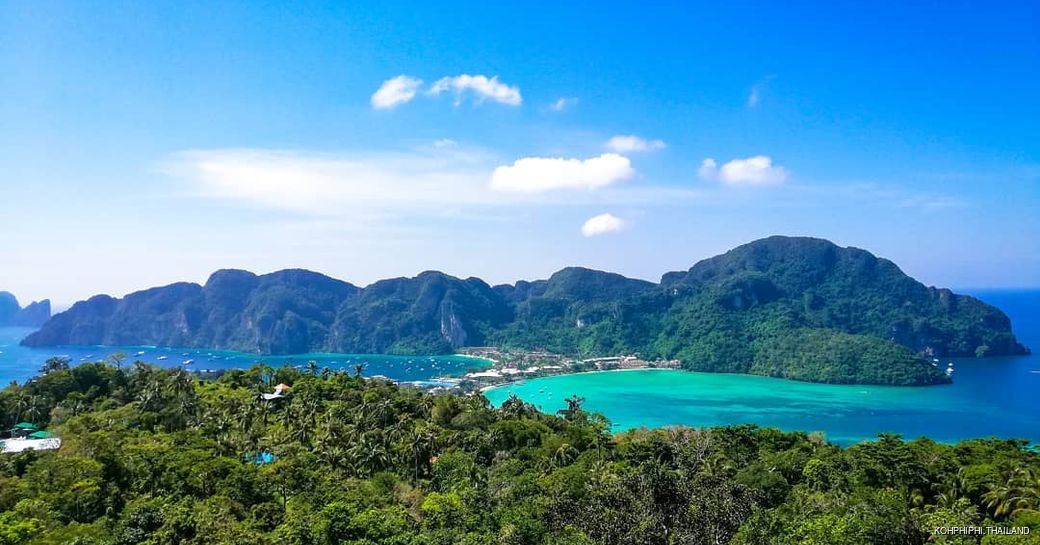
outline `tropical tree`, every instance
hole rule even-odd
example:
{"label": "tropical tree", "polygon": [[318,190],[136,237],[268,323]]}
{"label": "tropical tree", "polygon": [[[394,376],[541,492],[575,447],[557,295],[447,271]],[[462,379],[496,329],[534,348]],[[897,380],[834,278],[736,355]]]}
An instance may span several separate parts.
{"label": "tropical tree", "polygon": [[1006,518],[1029,512],[1036,512],[1040,507],[1040,473],[1031,469],[1018,467],[1013,470],[1006,479],[987,492],[983,497],[987,507],[999,518]]}

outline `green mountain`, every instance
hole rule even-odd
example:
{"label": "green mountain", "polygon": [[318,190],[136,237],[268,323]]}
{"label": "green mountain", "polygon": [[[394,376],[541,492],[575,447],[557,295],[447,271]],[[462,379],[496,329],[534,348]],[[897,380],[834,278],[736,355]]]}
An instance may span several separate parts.
{"label": "green mountain", "polygon": [[778,237],[756,241],[700,262],[687,271],[667,273],[658,284],[582,268],[566,268],[543,280],[491,287],[478,278],[460,279],[437,272],[380,281],[363,289],[310,271],[290,270],[259,276],[243,271],[218,271],[203,285],[181,283],[131,294],[120,300],[98,295],[54,317],[22,343],[31,346],[71,344],[154,345],[231,349],[263,354],[317,352],[442,354],[464,346],[498,345],[586,356],[638,353],[647,359],[677,359],[690,370],[761,374],[803,380],[839,383],[930,384],[948,380],[926,357],[1011,355],[1029,353],[1014,337],[1009,319],[999,310],[974,298],[923,285],[903,273],[896,265],[860,249],[839,247],[823,239]]}

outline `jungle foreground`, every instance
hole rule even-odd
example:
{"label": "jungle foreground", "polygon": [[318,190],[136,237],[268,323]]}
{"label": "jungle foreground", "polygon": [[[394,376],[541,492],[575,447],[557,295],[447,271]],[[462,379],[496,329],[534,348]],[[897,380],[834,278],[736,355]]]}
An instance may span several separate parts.
{"label": "jungle foreground", "polygon": [[436,395],[343,371],[258,367],[230,372],[206,382],[181,369],[89,363],[70,368],[65,360],[50,360],[37,379],[0,390],[4,428],[26,421],[62,439],[60,449],[0,455],[0,544],[542,544],[811,544],[1040,543],[1040,455],[1023,440],[974,440],[948,445],[887,435],[843,449],[820,436],[743,425],[710,429],[670,428],[611,434],[609,423],[573,398],[556,414],[545,414],[514,397],[493,409],[483,396]]}

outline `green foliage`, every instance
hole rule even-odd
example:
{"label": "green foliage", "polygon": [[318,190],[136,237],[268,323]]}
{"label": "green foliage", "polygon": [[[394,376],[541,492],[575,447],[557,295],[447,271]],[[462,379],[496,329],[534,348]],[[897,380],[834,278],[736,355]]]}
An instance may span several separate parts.
{"label": "green foliage", "polygon": [[293,270],[258,276],[242,271],[219,271],[203,286],[182,283],[131,294],[120,300],[98,295],[57,316],[23,342],[35,346],[63,344],[136,344],[237,349],[257,353],[302,353],[314,351],[357,353],[443,354],[464,346],[498,345],[525,349],[542,349],[574,356],[608,356],[637,353],[648,359],[678,359],[691,370],[766,374],[808,381],[910,385],[942,383],[948,380],[923,357],[1012,355],[1027,352],[1012,335],[1010,322],[1002,312],[975,299],[919,284],[890,262],[855,248],[843,248],[816,238],[769,237],[700,262],[687,271],[666,274],[658,284],[582,268],[566,268],[544,280],[491,287],[477,278],[461,279],[436,272],[380,281],[362,289],[315,273]]}
{"label": "green foliage", "polygon": [[[845,449],[826,443],[821,437],[744,425],[713,429],[674,428],[610,434],[608,421],[584,410],[578,397],[559,415],[546,415],[518,400],[494,410],[479,396],[435,395],[341,372],[321,375],[290,368],[227,372],[217,380],[201,382],[179,370],[93,364],[80,371],[58,367],[24,386],[12,385],[0,391],[0,417],[10,422],[33,396],[46,423],[63,438],[61,450],[0,456],[0,544],[153,545],[254,544],[287,545],[564,544],[605,545],[695,543],[774,544],[832,544],[977,543],[958,536],[931,536],[936,525],[1028,526],[1038,531],[1040,456],[1022,441],[976,440],[946,446],[927,440],[905,441],[890,435]],[[279,382],[292,384],[291,396],[272,404],[255,396]],[[1021,536],[987,536],[983,543],[1030,543]],[[271,463],[256,463],[258,452],[273,454]]]}

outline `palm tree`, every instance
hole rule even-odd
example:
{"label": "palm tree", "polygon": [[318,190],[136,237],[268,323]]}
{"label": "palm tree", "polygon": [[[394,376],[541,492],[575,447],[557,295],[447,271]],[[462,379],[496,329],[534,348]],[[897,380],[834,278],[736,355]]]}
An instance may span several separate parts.
{"label": "palm tree", "polygon": [[414,431],[410,438],[410,447],[412,452],[414,464],[414,483],[419,481],[420,464],[427,466],[436,448],[436,436],[428,428],[424,427]]}
{"label": "palm tree", "polygon": [[558,413],[566,419],[569,420],[574,420],[582,411],[582,404],[584,403],[585,399],[576,395],[564,399],[567,404],[567,409],[561,409]]}
{"label": "palm tree", "polygon": [[429,395],[425,395],[418,401],[417,407],[419,412],[419,416],[425,419],[429,417],[431,412],[434,405],[434,400],[433,396]]}
{"label": "palm tree", "polygon": [[385,427],[393,413],[393,403],[389,398],[385,398],[374,404],[372,408],[372,415],[379,427]]}
{"label": "palm tree", "polygon": [[38,422],[42,412],[42,407],[43,401],[41,397],[36,395],[32,395],[29,400],[29,404],[27,410],[27,414],[31,422],[35,423]]}
{"label": "palm tree", "polygon": [[377,432],[368,432],[360,435],[357,440],[352,442],[352,446],[347,449],[347,454],[356,475],[360,477],[365,477],[385,468],[389,464],[390,456]]}
{"label": "palm tree", "polygon": [[513,394],[502,404],[499,410],[505,415],[511,418],[516,419],[522,418],[528,416],[532,413],[531,406],[523,401],[517,395]]}
{"label": "palm tree", "polygon": [[1036,513],[1040,508],[1040,474],[1030,469],[1018,468],[1009,475],[1006,481],[991,489],[983,497],[987,507],[993,510],[995,517],[1009,517],[1028,512]]}
{"label": "palm tree", "polygon": [[226,411],[215,409],[207,410],[203,418],[207,427],[211,429],[215,440],[222,453],[227,454],[234,451],[235,447],[232,435],[232,419],[230,413]]}
{"label": "palm tree", "polygon": [[121,370],[123,361],[127,358],[126,354],[122,352],[117,352],[110,355],[109,359],[116,368]]}
{"label": "palm tree", "polygon": [[19,396],[16,402],[16,410],[15,423],[20,422],[23,411],[27,411],[30,404],[30,400],[29,396],[26,396],[24,389],[19,389]]}
{"label": "palm tree", "polygon": [[307,364],[307,368],[311,375],[316,377],[318,374],[318,366],[316,360],[309,360]]}
{"label": "palm tree", "polygon": [[545,472],[548,473],[555,469],[567,466],[575,461],[579,455],[579,451],[569,444],[565,443],[558,448],[546,462],[545,468]]}
{"label": "palm tree", "polygon": [[596,433],[593,437],[590,443],[590,446],[596,449],[598,456],[598,460],[601,464],[604,460],[604,450],[611,444],[611,437],[605,433]]}

